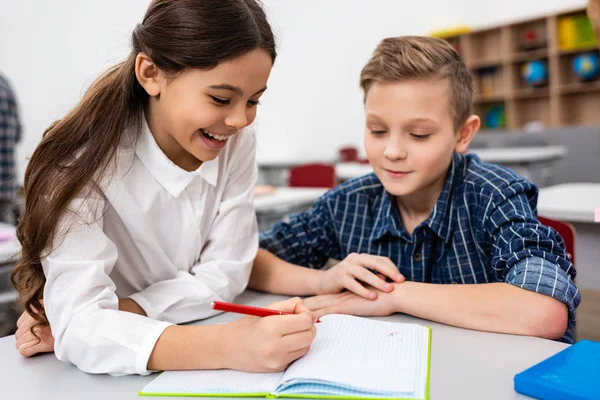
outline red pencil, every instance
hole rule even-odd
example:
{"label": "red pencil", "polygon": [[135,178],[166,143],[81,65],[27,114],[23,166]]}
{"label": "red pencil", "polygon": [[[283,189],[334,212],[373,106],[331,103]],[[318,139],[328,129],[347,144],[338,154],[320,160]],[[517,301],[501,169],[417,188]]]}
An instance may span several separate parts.
{"label": "red pencil", "polygon": [[[293,313],[282,311],[256,307],[237,304],[215,301],[211,303],[212,308],[215,310],[230,312],[261,317],[271,316],[278,315],[289,315]],[[317,323],[321,322],[320,320],[316,320]]]}

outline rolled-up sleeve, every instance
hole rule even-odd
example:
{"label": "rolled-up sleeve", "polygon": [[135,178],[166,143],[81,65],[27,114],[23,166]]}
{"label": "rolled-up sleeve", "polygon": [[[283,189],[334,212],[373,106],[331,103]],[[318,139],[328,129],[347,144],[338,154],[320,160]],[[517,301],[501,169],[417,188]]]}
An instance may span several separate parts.
{"label": "rolled-up sleeve", "polygon": [[260,247],[269,251],[285,261],[295,264],[313,268],[322,268],[330,258],[341,259],[342,255],[333,220],[327,201],[328,194],[324,194],[313,206],[311,211],[292,214],[287,222],[280,222],[267,231],[260,234]]}
{"label": "rolled-up sleeve", "polygon": [[493,210],[486,221],[485,228],[493,244],[492,266],[497,279],[524,289],[553,297],[567,306],[569,316],[568,327],[564,339],[570,342],[570,331],[575,325],[577,308],[581,300],[580,294],[573,281],[577,273],[567,254],[563,239],[555,229],[540,224],[534,211],[538,192],[533,185],[525,183],[520,185],[513,185],[497,195],[492,202]]}

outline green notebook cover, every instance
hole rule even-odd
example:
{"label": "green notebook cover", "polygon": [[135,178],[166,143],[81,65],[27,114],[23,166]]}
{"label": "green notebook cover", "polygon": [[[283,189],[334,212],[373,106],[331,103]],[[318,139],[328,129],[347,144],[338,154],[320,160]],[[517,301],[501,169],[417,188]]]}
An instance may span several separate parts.
{"label": "green notebook cover", "polygon": [[205,371],[170,371],[162,373],[139,392],[139,396],[222,397],[303,398],[358,399],[429,399],[429,389],[431,341],[431,329],[420,325],[389,322],[343,315],[329,315],[322,318],[322,323],[317,325],[317,336],[308,354],[290,365],[286,371],[281,373],[251,373],[229,370]]}

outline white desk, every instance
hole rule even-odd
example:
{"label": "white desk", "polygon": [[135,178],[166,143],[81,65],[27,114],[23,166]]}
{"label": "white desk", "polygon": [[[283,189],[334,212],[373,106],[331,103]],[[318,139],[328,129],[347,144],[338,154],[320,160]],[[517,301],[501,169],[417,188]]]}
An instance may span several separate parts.
{"label": "white desk", "polygon": [[537,146],[535,147],[517,147],[495,148],[490,148],[474,149],[468,152],[477,154],[484,162],[493,163],[504,165],[510,165],[514,164],[525,165],[536,163],[554,161],[563,157],[567,152],[566,146]]}
{"label": "white desk", "polygon": [[337,178],[341,181],[345,181],[353,178],[362,176],[374,172],[370,164],[365,164],[353,162],[343,162],[335,164]]}
{"label": "white desk", "polygon": [[254,205],[257,213],[269,212],[276,210],[287,209],[314,203],[320,196],[327,192],[328,189],[324,188],[285,187],[277,187],[273,193],[265,194],[255,197],[254,201]]}
{"label": "white desk", "polygon": [[[550,163],[563,157],[566,153],[566,147],[562,146],[542,146],[538,147],[516,147],[475,149],[468,152],[477,154],[483,162],[499,164],[506,166],[514,170],[527,179],[538,181],[543,178],[537,177],[533,167],[536,165],[542,165]],[[365,175],[373,171],[369,164],[349,163],[338,163],[336,166],[336,176],[342,181]]]}
{"label": "white desk", "polygon": [[538,214],[562,221],[570,222],[576,230],[576,252],[577,286],[583,289],[600,290],[600,224],[594,222],[594,210],[600,203],[600,183],[572,183],[540,188],[538,204]]}
{"label": "white desk", "polygon": [[542,215],[555,219],[573,222],[594,223],[594,211],[596,207],[600,206],[600,183],[571,183],[547,187],[540,189],[538,204],[538,212]]}
{"label": "white desk", "polygon": [[329,189],[323,188],[283,187],[277,187],[273,193],[265,194],[255,197],[254,204],[257,216],[260,231],[264,231],[290,213],[306,210],[322,195]]}
{"label": "white desk", "polygon": [[[451,327],[399,314],[384,318],[393,321],[418,323],[432,327],[430,394],[432,400],[474,399],[499,400],[528,398],[513,391],[513,378],[515,374],[569,346],[545,339],[479,332]],[[147,377],[135,376],[113,377],[102,375],[89,375],[81,372],[74,366],[58,361],[52,353],[25,359],[16,352],[14,336],[0,338],[0,354],[3,370],[0,376],[0,391],[2,398],[28,400],[67,400],[72,399],[101,400],[140,400],[136,393],[157,375]],[[269,295],[248,291],[238,298],[235,302],[261,306],[280,300],[281,296]],[[225,313],[196,324],[215,324],[237,319],[237,315]],[[360,360],[355,360],[353,367],[360,367]]]}

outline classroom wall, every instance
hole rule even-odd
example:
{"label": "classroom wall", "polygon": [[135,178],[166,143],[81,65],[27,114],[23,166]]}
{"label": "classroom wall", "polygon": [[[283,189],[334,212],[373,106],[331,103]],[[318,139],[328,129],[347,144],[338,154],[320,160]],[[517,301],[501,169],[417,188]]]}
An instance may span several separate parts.
{"label": "classroom wall", "polygon": [[474,27],[482,27],[503,24],[507,22],[534,17],[559,11],[587,6],[587,0],[488,0],[484,1],[478,0],[463,0],[465,24]]}
{"label": "classroom wall", "polygon": [[[582,0],[544,0],[489,2],[462,0],[399,1],[395,0],[263,0],[279,41],[279,56],[269,82],[269,88],[263,99],[256,124],[259,134],[258,161],[329,159],[335,157],[337,148],[345,143],[362,147],[362,94],[357,86],[360,70],[381,38],[389,36],[426,34],[435,29],[464,24],[474,27],[504,22],[585,4]],[[121,60],[127,53],[130,32],[143,15],[149,0],[108,0],[100,1],[54,0],[50,2],[39,0],[0,0],[0,70],[10,78],[17,93],[24,126],[24,138],[18,149],[18,168],[21,176],[26,165],[26,159],[32,153],[46,127],[73,107],[94,78],[109,66]]]}

